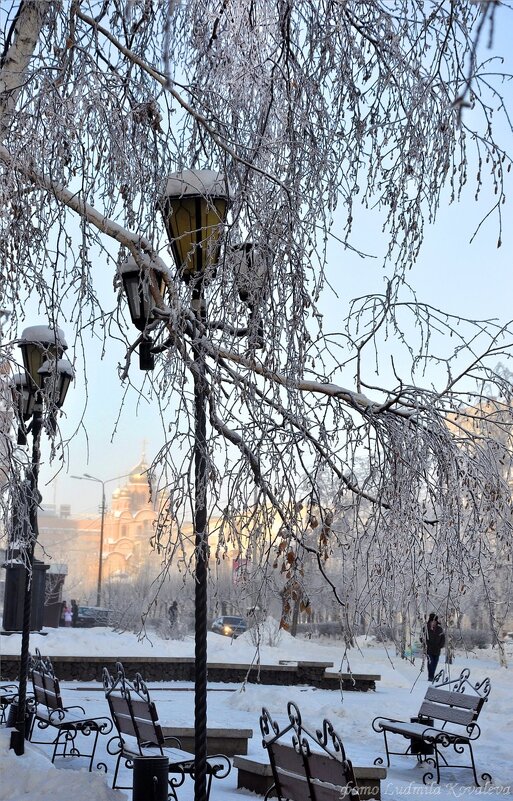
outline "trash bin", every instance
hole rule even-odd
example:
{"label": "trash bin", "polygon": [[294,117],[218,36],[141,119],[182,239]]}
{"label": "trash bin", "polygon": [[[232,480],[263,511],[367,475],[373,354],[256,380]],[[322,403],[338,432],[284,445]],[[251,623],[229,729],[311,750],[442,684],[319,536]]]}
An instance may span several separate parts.
{"label": "trash bin", "polygon": [[[434,753],[434,745],[419,738],[411,737],[411,753],[420,756],[428,756]],[[435,724],[432,718],[420,716],[410,718],[411,723],[421,723],[427,728],[431,727]]]}
{"label": "trash bin", "polygon": [[[8,714],[6,724],[6,728],[15,728],[18,716],[18,703],[19,702],[15,701],[11,703]],[[26,707],[25,714],[25,739],[29,740],[28,739],[32,722],[34,712],[30,708]]]}
{"label": "trash bin", "polygon": [[142,757],[135,757],[133,761],[133,790],[132,801],[167,801],[168,797],[168,785],[169,763],[168,757],[161,756],[155,757]]}
{"label": "trash bin", "polygon": [[[6,573],[4,596],[3,627],[4,631],[22,631],[23,627],[24,603],[26,576],[26,570],[23,564],[8,562],[3,565]],[[45,595],[46,572],[50,567],[39,560],[35,560],[33,566],[31,604],[31,631],[40,631],[43,626],[43,614]]]}

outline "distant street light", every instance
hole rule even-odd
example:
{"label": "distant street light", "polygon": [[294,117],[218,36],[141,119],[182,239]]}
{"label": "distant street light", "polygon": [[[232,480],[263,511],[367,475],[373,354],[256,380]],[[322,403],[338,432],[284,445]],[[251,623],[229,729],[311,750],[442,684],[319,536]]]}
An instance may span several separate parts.
{"label": "distant street light", "polygon": [[102,581],[102,568],[104,541],[104,525],[106,504],[105,489],[105,484],[128,476],[129,474],[125,474],[105,480],[100,479],[89,474],[86,473],[81,476],[72,475],[71,478],[79,480],[87,480],[102,484],[101,518],[100,531],[100,539],[97,586],[97,593],[96,606],[101,607]]}
{"label": "distant street light", "polygon": [[41,497],[38,487],[40,460],[40,438],[44,426],[50,438],[55,434],[57,413],[63,404],[70,384],[74,376],[73,368],[67,359],[62,358],[64,350],[68,347],[61,329],[44,326],[33,326],[24,330],[18,343],[22,352],[25,374],[15,376],[12,382],[13,400],[18,419],[18,445],[27,445],[27,435],[31,433],[33,442],[31,458],[21,490],[21,495],[13,522],[17,530],[10,533],[11,558],[22,558],[25,569],[22,637],[21,646],[18,703],[16,727],[11,734],[10,746],[18,756],[23,754],[26,731],[26,696],[29,661],[34,552],[38,534],[37,512]]}

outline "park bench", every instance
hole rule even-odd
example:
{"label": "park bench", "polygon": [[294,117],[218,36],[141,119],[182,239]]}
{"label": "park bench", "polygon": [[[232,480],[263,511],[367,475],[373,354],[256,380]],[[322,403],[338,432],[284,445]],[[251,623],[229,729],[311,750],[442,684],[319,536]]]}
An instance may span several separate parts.
{"label": "park bench", "polygon": [[[84,708],[78,705],[65,706],[62,699],[59,680],[54,673],[50,659],[42,657],[36,650],[36,656],[31,659],[29,670],[32,681],[34,695],[33,716],[28,739],[33,743],[45,745],[53,745],[52,764],[57,757],[85,757],[89,759],[89,772],[93,767],[94,758],[99,735],[108,735],[112,730],[112,721],[107,717],[89,717]],[[55,729],[55,736],[53,740],[34,740],[35,727],[39,730]],[[86,753],[78,749],[77,735],[81,735],[80,742],[85,742],[83,738],[91,738],[88,742],[91,746],[90,751]],[[107,771],[106,763],[101,762],[96,765],[96,769]]]}
{"label": "park bench", "polygon": [[[436,772],[436,782],[440,783],[440,770],[444,768],[464,768],[472,770],[475,784],[479,786],[473,752],[472,744],[480,735],[480,728],[477,722],[481,709],[488,699],[491,687],[489,678],[473,685],[469,680],[470,671],[465,668],[457,679],[445,681],[428,687],[417,715],[408,722],[380,717],[375,718],[372,725],[375,732],[383,732],[386,754],[387,766],[390,766],[390,755],[414,755],[419,762],[427,763],[431,768],[422,776],[425,784],[433,780],[433,768]],[[390,751],[387,734],[397,734],[410,741],[405,751]],[[471,764],[450,763],[441,749],[453,749],[456,754],[460,755],[464,753],[467,746]],[[486,772],[481,775],[482,782],[491,782],[491,776]],[[373,764],[382,765],[384,760],[379,756]],[[441,674],[434,680],[439,681]]]}
{"label": "park bench", "polygon": [[16,703],[18,698],[18,687],[14,684],[7,684],[5,685],[0,685],[0,724],[5,724],[7,715],[6,713],[11,704]]}
{"label": "park bench", "polygon": [[[180,740],[174,736],[164,736],[155,704],[151,699],[146,684],[138,672],[132,683],[127,679],[122,664],[118,662],[116,666],[116,672],[113,677],[107,668],[103,668],[103,682],[112,720],[118,734],[107,743],[107,750],[110,755],[117,756],[112,786],[116,789],[131,789],[131,786],[121,785],[117,783],[120,766],[123,761],[126,768],[133,769],[134,758],[163,756],[169,759],[169,786],[172,797],[178,801],[176,789],[183,784],[187,775],[194,776],[194,754],[182,749]],[[212,778],[225,778],[231,770],[231,763],[225,755],[217,754],[207,758],[207,800],[210,793]]]}
{"label": "park bench", "polygon": [[[271,766],[266,753],[261,756],[253,754],[249,756],[245,755],[234,755],[233,760],[233,768],[237,770],[237,788],[249,790],[254,793],[264,796],[270,791],[269,795],[273,794],[274,781]],[[353,765],[354,774],[360,795],[366,801],[381,801],[381,781],[386,778],[386,771],[385,767]]]}
{"label": "park bench", "polygon": [[278,723],[272,720],[268,711],[263,707],[260,719],[260,726],[263,738],[263,746],[268,752],[273,779],[273,783],[265,796],[266,800],[274,795],[281,801],[288,798],[297,801],[339,801],[343,798],[359,801],[360,796],[351,761],[346,756],[342,741],[329,721],[325,719],[320,730],[313,733],[304,727],[298,707],[292,701],[286,706],[290,723],[280,730]]}

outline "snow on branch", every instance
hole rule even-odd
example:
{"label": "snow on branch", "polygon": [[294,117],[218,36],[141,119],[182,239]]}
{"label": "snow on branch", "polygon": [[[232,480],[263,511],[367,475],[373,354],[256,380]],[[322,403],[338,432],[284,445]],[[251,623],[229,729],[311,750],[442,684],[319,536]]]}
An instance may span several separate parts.
{"label": "snow on branch", "polygon": [[[478,575],[496,630],[504,618],[513,539],[511,503],[511,323],[468,319],[421,302],[404,278],[413,272],[428,227],[443,205],[473,193],[481,220],[494,218],[499,242],[511,157],[505,144],[512,132],[508,75],[497,48],[483,55],[485,33],[512,11],[501,4],[396,1],[390,8],[379,0],[290,0],[279,4],[190,0],[180,3],[110,3],[36,2],[25,1],[7,12],[0,47],[1,288],[13,339],[30,294],[56,321],[71,320],[87,364],[86,331],[102,338],[105,359],[113,336],[126,344],[127,359],[120,375],[132,386],[137,383],[131,358],[141,338],[128,330],[120,291],[113,309],[99,279],[109,264],[118,290],[117,266],[130,252],[143,273],[157,272],[165,278],[163,294],[149,281],[157,314],[150,328],[157,368],[144,386],[144,398],[159,405],[166,437],[152,467],[152,478],[167,500],[153,541],[165,560],[189,559],[194,403],[191,388],[198,348],[204,355],[210,424],[207,452],[210,525],[219,562],[227,553],[254,550],[261,568],[260,586],[297,595],[320,573],[344,609],[345,625],[401,615],[419,616],[434,601],[451,614],[476,597]],[[192,290],[170,266],[165,228],[157,206],[170,172],[202,167],[224,171],[233,193],[221,258],[204,280],[204,320],[197,321],[191,308]],[[355,300],[345,296],[344,270],[353,270],[348,254],[377,252],[386,269],[387,287]],[[251,241],[267,264],[266,288],[252,287],[251,309],[240,300],[233,248]],[[357,232],[374,220],[383,237],[360,248]],[[337,314],[329,319],[322,301],[337,281]]]}

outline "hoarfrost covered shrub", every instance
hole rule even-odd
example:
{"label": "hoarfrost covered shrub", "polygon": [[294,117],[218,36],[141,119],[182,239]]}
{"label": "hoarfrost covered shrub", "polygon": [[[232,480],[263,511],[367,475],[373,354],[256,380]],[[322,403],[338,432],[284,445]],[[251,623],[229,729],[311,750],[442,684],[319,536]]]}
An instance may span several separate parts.
{"label": "hoarfrost covered shrub", "polygon": [[283,636],[291,636],[280,628],[279,621],[269,615],[267,617],[253,625],[245,636],[250,636],[252,643],[256,646],[262,646],[277,647],[282,642]]}

